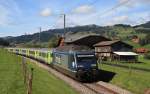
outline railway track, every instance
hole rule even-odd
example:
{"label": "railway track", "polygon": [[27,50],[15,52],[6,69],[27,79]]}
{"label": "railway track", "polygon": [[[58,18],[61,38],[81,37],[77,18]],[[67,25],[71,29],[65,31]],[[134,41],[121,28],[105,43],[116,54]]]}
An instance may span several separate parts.
{"label": "railway track", "polygon": [[98,94],[118,94],[118,93],[103,86],[96,83],[91,83],[89,84],[87,83],[83,85],[87,86],[87,88],[91,89],[97,93]]}
{"label": "railway track", "polygon": [[81,94],[119,94],[116,92],[111,90],[106,87],[100,85],[96,83],[82,83],[75,80],[59,72],[45,64],[38,62],[40,61],[34,60],[30,58],[24,57],[34,63],[40,67],[48,71],[52,74],[56,76],[57,78],[61,79],[71,86],[73,88],[78,92]]}

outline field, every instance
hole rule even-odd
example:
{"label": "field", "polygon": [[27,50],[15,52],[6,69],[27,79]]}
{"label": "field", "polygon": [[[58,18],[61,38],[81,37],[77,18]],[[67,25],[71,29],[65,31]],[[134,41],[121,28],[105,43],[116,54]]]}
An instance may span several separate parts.
{"label": "field", "polygon": [[[126,89],[136,94],[144,94],[145,90],[149,89],[150,87],[150,78],[149,80],[150,76],[150,73],[148,72],[141,71],[137,71],[132,69],[126,69],[118,67],[107,65],[103,64],[99,64],[99,67],[103,70],[105,70],[115,73],[115,75],[111,81],[109,82],[111,83]],[[144,67],[144,66],[145,65],[141,66]],[[137,66],[136,64],[135,66]]]}
{"label": "field", "polygon": [[138,58],[138,62],[140,63],[136,63],[128,62],[130,63],[124,62],[120,62],[116,61],[110,62],[106,61],[105,63],[109,63],[113,64],[126,66],[130,68],[131,67],[139,68],[142,69],[146,69],[150,70],[150,60],[146,59],[141,55],[141,57],[139,54]]}
{"label": "field", "polygon": [[[0,50],[0,94],[26,94],[26,86],[25,86],[23,77],[22,73],[21,57],[19,57],[15,55],[8,53],[5,51],[1,49]],[[53,75],[47,72],[46,70],[42,69],[28,61],[27,60],[28,65],[28,69],[32,68],[30,67],[34,68],[33,77],[33,89],[32,94],[77,94],[77,92],[75,91],[68,85],[63,81],[57,78]]]}

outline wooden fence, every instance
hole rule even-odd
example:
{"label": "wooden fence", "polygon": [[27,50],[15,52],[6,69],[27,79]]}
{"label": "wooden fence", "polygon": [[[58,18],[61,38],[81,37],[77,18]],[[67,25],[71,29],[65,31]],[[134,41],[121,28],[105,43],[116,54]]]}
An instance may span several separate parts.
{"label": "wooden fence", "polygon": [[35,69],[31,68],[28,68],[26,58],[24,57],[22,57],[22,66],[24,79],[24,83],[26,87],[27,93],[28,94],[32,94],[32,88],[33,74],[33,70]]}

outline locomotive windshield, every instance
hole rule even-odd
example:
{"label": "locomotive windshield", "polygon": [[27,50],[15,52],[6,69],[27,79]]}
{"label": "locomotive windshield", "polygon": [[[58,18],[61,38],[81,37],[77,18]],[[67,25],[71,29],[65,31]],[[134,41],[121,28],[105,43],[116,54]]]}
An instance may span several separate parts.
{"label": "locomotive windshield", "polygon": [[95,61],[95,57],[94,56],[90,57],[77,57],[77,61],[80,62],[81,62],[94,63]]}
{"label": "locomotive windshield", "polygon": [[78,68],[87,68],[85,69],[93,68],[97,68],[97,63],[95,55],[89,54],[91,55],[77,55],[77,59],[76,57],[77,61],[77,64]]}

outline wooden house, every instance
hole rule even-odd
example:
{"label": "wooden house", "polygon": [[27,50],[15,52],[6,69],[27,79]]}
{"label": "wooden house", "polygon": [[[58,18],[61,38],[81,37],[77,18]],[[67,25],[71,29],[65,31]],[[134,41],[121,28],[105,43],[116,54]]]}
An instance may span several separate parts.
{"label": "wooden house", "polygon": [[113,61],[111,60],[127,61],[136,61],[137,59],[137,54],[132,52],[133,47],[130,45],[118,40],[113,40],[115,41],[103,41],[98,43],[94,45],[95,49],[95,52],[99,59],[102,60],[109,60]]}

